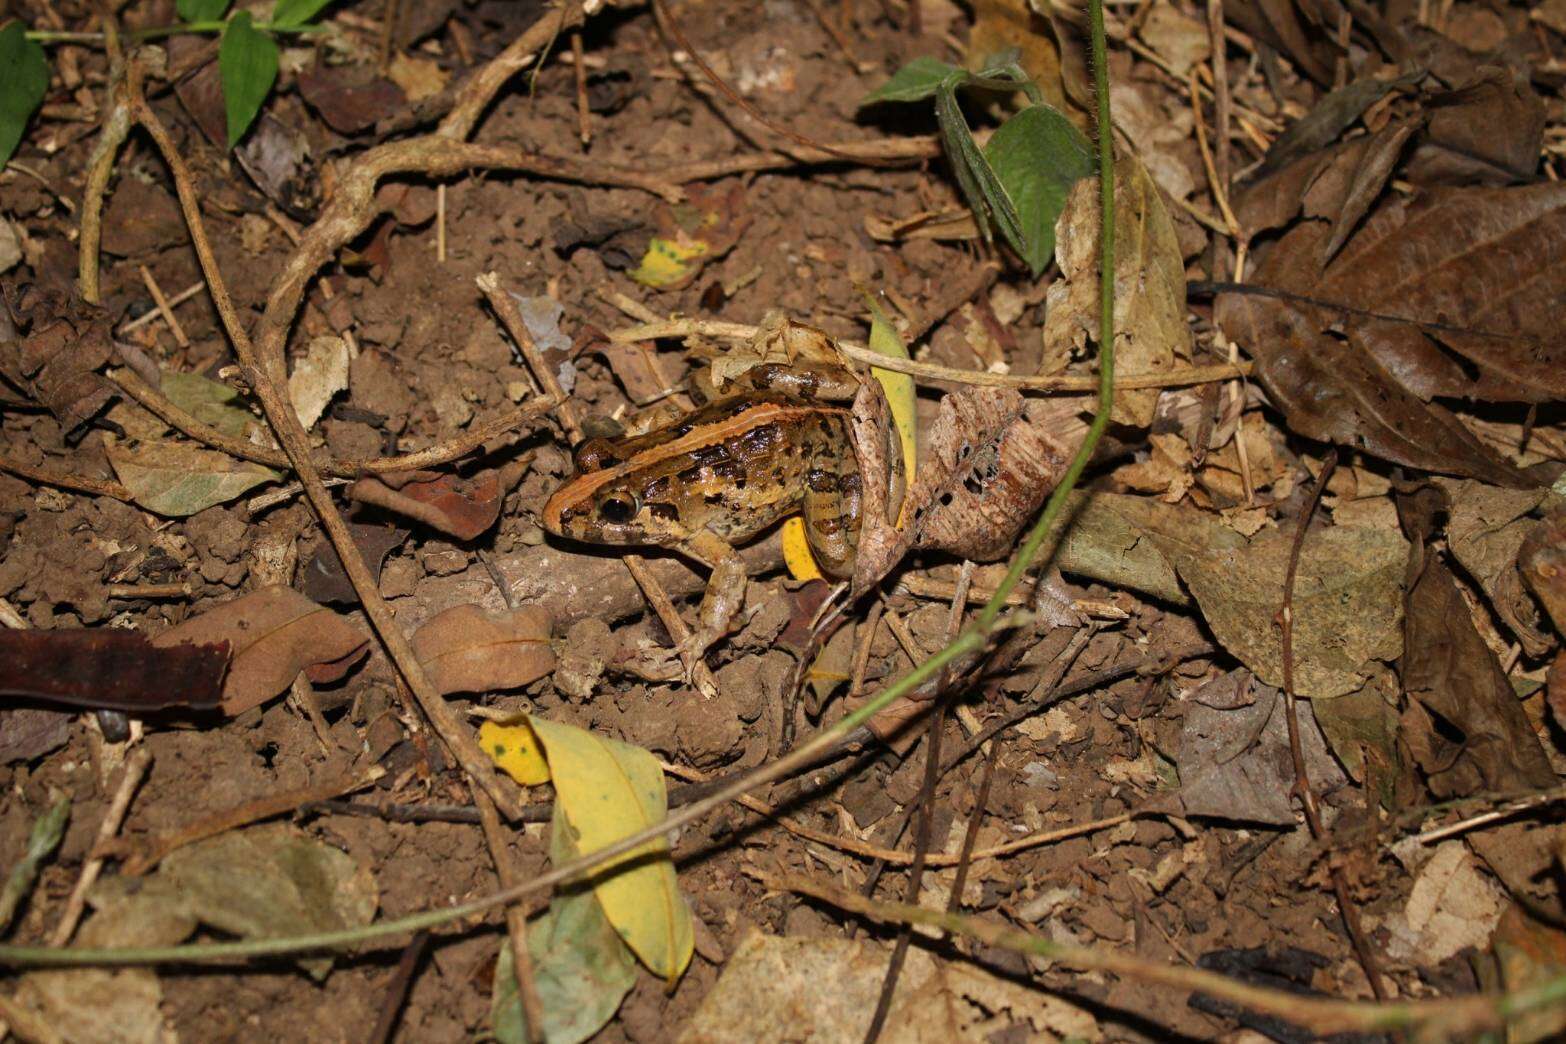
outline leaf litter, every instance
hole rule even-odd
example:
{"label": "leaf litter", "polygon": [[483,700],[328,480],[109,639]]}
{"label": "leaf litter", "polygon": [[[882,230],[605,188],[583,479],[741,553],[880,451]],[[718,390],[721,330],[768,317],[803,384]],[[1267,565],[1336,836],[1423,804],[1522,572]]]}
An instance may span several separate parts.
{"label": "leaf litter", "polygon": [[[1559,120],[1545,91],[1564,20],[1460,0],[1423,26],[1396,27],[1362,4],[1344,29],[1307,4],[1230,5],[1219,55],[1200,3],[1110,9],[1116,115],[1120,374],[1140,380],[1238,359],[1256,367],[1242,382],[1127,389],[1050,563],[1013,603],[1041,616],[1005,639],[956,705],[969,730],[1038,710],[994,737],[995,771],[982,808],[983,757],[961,760],[935,788],[936,849],[955,852],[970,821],[981,850],[1093,822],[1127,821],[977,861],[957,906],[1070,941],[1364,997],[1364,974],[1323,883],[1326,866],[1344,867],[1385,979],[1402,995],[1529,987],[1564,969],[1547,794],[1565,767],[1559,495],[1562,446],[1554,241]],[[569,470],[572,436],[546,425],[498,434],[484,425],[537,396],[537,375],[476,303],[470,277],[491,269],[525,306],[522,323],[581,414],[627,422],[634,407],[677,408],[693,368],[723,354],[722,332],[616,340],[627,318],[751,324],[774,312],[855,343],[905,328],[914,361],[1091,382],[1096,328],[1096,194],[1079,148],[1037,181],[1041,124],[1064,149],[1090,128],[1083,22],[1018,0],[921,4],[923,38],[871,4],[830,20],[720,1],[674,12],[756,111],[826,142],[875,141],[928,161],[929,91],[954,70],[1009,75],[1007,47],[1040,91],[962,90],[975,184],[1006,192],[1017,226],[985,247],[962,185],[941,159],[918,167],[795,166],[720,95],[699,101],[644,13],[584,32],[579,66],[566,30],[530,90],[487,107],[480,137],[541,159],[536,178],[450,176],[384,185],[374,206],[390,215],[339,251],[280,341],[313,448],[345,461],[459,450],[349,488],[373,578],[456,709],[577,729],[543,759],[495,720],[468,731],[526,789],[523,819],[505,837],[528,874],[685,800],[660,770],[734,772],[766,762],[943,644],[961,556],[1005,558],[1083,433],[1086,398],[918,382],[918,458],[907,485],[926,518],[899,530],[897,498],[867,490],[888,525],[861,533],[862,600],[781,577],[775,540],[749,546],[750,600],[709,660],[720,690],[709,700],[683,690],[668,635],[618,557],[544,537],[536,512]],[[0,610],[39,634],[208,635],[233,647],[220,715],[136,726],[155,764],[121,831],[129,839],[345,778],[350,751],[387,770],[373,788],[294,811],[289,836],[366,868],[388,913],[492,890],[496,878],[463,777],[352,610],[356,596],[289,476],[226,456],[116,397],[113,366],[128,365],[194,419],[229,436],[272,445],[206,298],[177,296],[199,280],[167,169],[134,150],[119,156],[104,215],[101,311],[73,293],[87,167],[114,99],[99,48],[47,45],[49,108],[27,118],[0,202],[18,257],[0,336],[0,459],[35,474],[122,484],[132,503],[0,476]],[[888,952],[828,908],[765,892],[744,870],[779,866],[864,885],[869,865],[852,847],[907,852],[923,757],[874,746],[764,794],[802,835],[734,806],[669,839],[631,900],[559,890],[527,933],[545,1040],[775,1037],[774,996],[862,1035]],[[215,161],[243,121],[236,163],[196,162],[196,189],[242,322],[262,340],[294,227],[341,203],[337,166],[441,113],[474,65],[529,28],[532,8],[443,4],[405,13],[385,56],[346,7],[315,70],[284,33],[275,83],[248,115],[223,90],[214,36],[169,39],[180,146]],[[398,1003],[402,1039],[525,1038],[516,970],[497,918],[433,949],[405,1001],[386,996],[384,966],[340,957],[320,987],[294,971],[26,973],[3,991],[54,1015],[68,1040],[305,1035],[324,1025],[368,1027]],[[883,1037],[1218,1035],[1270,1024],[1117,975],[1080,975],[986,949],[987,971],[959,958],[960,943],[912,958]],[[0,854],[10,864],[58,786],[87,811],[107,804],[124,751],[94,719],[27,721],[9,709]],[[1331,825],[1320,849],[1303,841],[1276,622],[1284,567],[1326,441],[1349,453],[1305,537],[1295,591],[1293,674],[1308,785]],[[140,943],[205,926],[243,935],[227,893],[268,856],[220,848],[207,883],[180,882]],[[18,908],[12,941],[47,939],[97,828],[88,814]],[[111,856],[76,944],[114,943],[116,864]],[[1393,861],[1413,833],[1482,813],[1504,799],[1536,802]],[[706,572],[642,548],[686,621]],[[593,182],[629,170],[683,183],[686,200]],[[584,812],[619,777],[638,780],[618,819]],[[854,112],[908,58],[901,104]],[[1541,1009],[1513,1027],[1521,1040],[1555,1033],[1559,1012]],[[1430,497],[1431,514],[1400,534],[1394,501]],[[892,470],[901,447],[866,437],[859,461]],[[1206,93],[1227,59],[1227,135]],[[1200,120],[1216,171],[1236,174],[1221,199],[1193,131]],[[992,591],[1002,568],[980,565],[969,599]],[[950,868],[923,889],[928,904],[955,890]],[[174,339],[149,280],[189,334]],[[892,862],[880,890],[900,894],[902,863]],[[966,41],[960,67],[935,40]],[[865,321],[866,290],[886,316]]]}

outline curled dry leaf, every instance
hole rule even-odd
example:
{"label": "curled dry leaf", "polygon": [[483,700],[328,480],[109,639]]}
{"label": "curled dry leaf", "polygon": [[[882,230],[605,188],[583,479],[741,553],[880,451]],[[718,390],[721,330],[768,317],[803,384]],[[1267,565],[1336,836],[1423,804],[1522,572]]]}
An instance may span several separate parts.
{"label": "curled dry leaf", "polygon": [[302,670],[315,682],[329,682],[341,677],[368,649],[369,634],[359,622],[323,607],[288,587],[274,586],[259,589],[193,617],[153,638],[153,644],[163,648],[227,641],[234,652],[222,691],[221,710],[233,716],[270,699],[285,690]]}
{"label": "curled dry leaf", "polygon": [[455,692],[483,692],[521,687],[551,672],[555,665],[555,655],[550,642],[551,618],[546,611],[529,606],[505,613],[489,614],[477,605],[457,605],[430,618],[414,633],[410,643],[436,689],[443,694]]}
{"label": "curled dry leaf", "polygon": [[473,539],[489,529],[498,520],[503,494],[499,471],[484,469],[468,477],[433,471],[421,471],[390,473],[358,479],[349,489],[349,496],[356,501],[375,505],[420,522],[462,540]]}
{"label": "curled dry leaf", "polygon": [[[1293,595],[1294,688],[1299,696],[1321,698],[1340,696],[1361,688],[1371,659],[1391,660],[1400,653],[1401,592],[1409,545],[1399,534],[1373,528],[1335,527],[1307,534],[1302,550]],[[1265,530],[1243,547],[1203,549],[1171,555],[1212,630],[1223,646],[1269,685],[1283,685],[1281,632],[1273,622],[1280,608],[1287,564],[1295,531],[1291,530]]]}
{"label": "curled dry leaf", "polygon": [[221,638],[208,643],[163,647],[137,632],[112,628],[60,630],[0,630],[0,663],[5,663],[4,676],[0,678],[0,693],[87,708],[120,710],[140,715],[173,707],[210,709],[219,705],[229,662],[229,644]]}
{"label": "curled dry leaf", "polygon": [[67,295],[33,286],[6,286],[3,298],[13,324],[25,334],[16,340],[0,340],[0,374],[52,413],[64,434],[72,434],[118,395],[113,385],[95,371],[109,361],[112,349],[108,315],[104,310]]}
{"label": "curled dry leaf", "polygon": [[348,344],[343,338],[329,335],[316,337],[311,340],[304,355],[295,361],[288,379],[288,394],[301,425],[307,431],[316,423],[333,397],[348,387],[350,356]]}
{"label": "curled dry leaf", "polygon": [[[1116,372],[1124,376],[1158,373],[1172,369],[1177,358],[1190,359],[1191,334],[1186,323],[1184,264],[1175,231],[1158,189],[1136,156],[1123,151],[1115,160],[1116,251],[1114,316]],[[1099,330],[1099,194],[1096,179],[1086,178],[1074,184],[1056,228],[1056,259],[1065,278],[1049,287],[1044,338],[1047,357],[1065,358]],[[1113,416],[1116,422],[1144,427],[1151,423],[1159,391],[1151,389],[1117,393]]]}

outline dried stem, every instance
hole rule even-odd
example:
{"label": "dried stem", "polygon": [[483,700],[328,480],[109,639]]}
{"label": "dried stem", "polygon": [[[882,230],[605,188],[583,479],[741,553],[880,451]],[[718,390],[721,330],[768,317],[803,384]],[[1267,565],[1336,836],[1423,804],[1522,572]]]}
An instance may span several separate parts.
{"label": "dried stem", "polygon": [[[1291,756],[1295,773],[1295,791],[1302,804],[1310,833],[1318,843],[1326,843],[1327,834],[1310,780],[1300,738],[1294,682],[1293,627],[1293,598],[1299,560],[1309,523],[1338,461],[1337,449],[1333,448],[1328,454],[1301,514],[1291,546],[1284,582],[1281,605],[1277,618],[1281,631],[1281,653],[1284,704]],[[1346,873],[1340,865],[1333,864],[1330,869],[1336,899],[1354,950],[1376,997],[1384,1001],[1389,995],[1376,956],[1364,932],[1350,894]]]}

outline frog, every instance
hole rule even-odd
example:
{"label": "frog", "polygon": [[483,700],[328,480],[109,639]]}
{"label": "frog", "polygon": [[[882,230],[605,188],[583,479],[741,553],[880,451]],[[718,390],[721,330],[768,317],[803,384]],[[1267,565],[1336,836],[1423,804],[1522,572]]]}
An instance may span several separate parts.
{"label": "frog", "polygon": [[668,548],[712,570],[698,614],[698,627],[679,650],[689,678],[698,659],[727,633],[743,602],[748,574],[736,549],[788,516],[802,515],[806,540],[823,574],[836,581],[852,577],[863,513],[864,481],[855,443],[853,403],[869,384],[845,361],[826,334],[787,319],[765,322],[749,355],[717,360],[692,380],[693,409],[646,432],[583,441],[574,451],[574,471],[547,501],[540,520],[549,533],[593,545]]}

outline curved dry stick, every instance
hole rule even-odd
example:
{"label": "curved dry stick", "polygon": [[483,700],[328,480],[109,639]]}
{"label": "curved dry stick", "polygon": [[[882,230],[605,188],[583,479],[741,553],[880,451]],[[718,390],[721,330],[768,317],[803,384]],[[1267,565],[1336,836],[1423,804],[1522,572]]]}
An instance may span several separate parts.
{"label": "curved dry stick", "polygon": [[[395,456],[350,460],[323,457],[316,460],[316,467],[325,475],[341,478],[355,478],[368,474],[380,474],[429,468],[461,458],[485,444],[558,407],[558,401],[546,396],[476,425],[460,434],[415,452]],[[126,370],[110,373],[110,378],[119,388],[151,412],[186,436],[235,457],[278,468],[291,468],[291,461],[282,450],[253,443],[243,438],[228,435],[194,418],[134,372]]]}
{"label": "curved dry stick", "polygon": [[118,481],[93,479],[81,476],[63,474],[25,464],[0,455],[0,472],[6,472],[39,484],[80,492],[104,496],[130,503],[133,499],[129,490]]}
{"label": "curved dry stick", "polygon": [[133,118],[148,132],[169,167],[184,217],[211,296],[237,356],[269,422],[335,550],[375,632],[433,726],[475,787],[482,787],[508,818],[516,816],[521,806],[515,786],[501,780],[473,734],[434,687],[380,591],[314,463],[307,436],[290,401],[280,390],[286,380],[281,351],[272,359],[258,357],[256,348],[240,321],[207,236],[187,166],[157,114],[146,104],[134,63],[128,63],[127,90]]}

